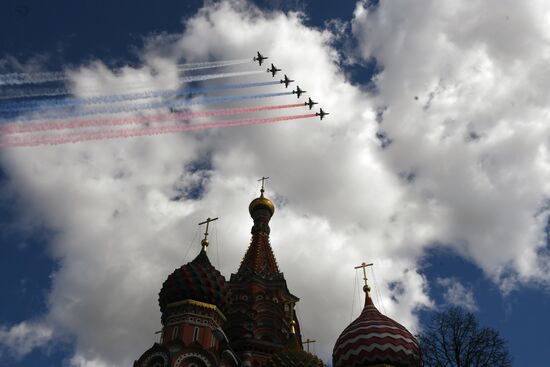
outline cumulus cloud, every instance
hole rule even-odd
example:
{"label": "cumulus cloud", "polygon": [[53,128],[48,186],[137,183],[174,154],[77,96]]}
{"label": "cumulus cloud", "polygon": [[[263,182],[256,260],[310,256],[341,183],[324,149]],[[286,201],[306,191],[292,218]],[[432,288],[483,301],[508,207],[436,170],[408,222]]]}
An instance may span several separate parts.
{"label": "cumulus cloud", "polygon": [[4,327],[0,327],[0,356],[7,354],[16,358],[20,358],[35,348],[44,346],[53,339],[53,329],[47,325],[35,322],[22,322],[9,328]]}
{"label": "cumulus cloud", "polygon": [[548,149],[549,127],[547,117],[549,35],[547,24],[550,6],[544,1],[518,2],[508,1],[440,2],[427,0],[421,2],[399,1],[383,1],[376,7],[370,7],[363,1],[357,5],[352,27],[359,44],[359,52],[364,59],[375,60],[383,70],[375,79],[377,92],[375,105],[382,115],[378,133],[391,142],[382,156],[390,171],[403,173],[409,179],[407,194],[422,207],[435,231],[434,239],[447,244],[477,264],[507,291],[521,282],[531,281],[548,283],[550,276],[544,229],[548,218],[549,177]]}
{"label": "cumulus cloud", "polygon": [[[217,215],[210,256],[226,277],[235,272],[249,242],[251,221],[247,211],[248,202],[259,194],[255,179],[269,174],[267,193],[278,207],[271,223],[271,243],[292,292],[301,298],[298,308],[303,335],[318,340],[316,351],[328,362],[336,337],[349,324],[355,264],[374,261],[378,288],[386,313],[416,332],[415,309],[433,305],[427,294],[426,280],[416,269],[425,249],[437,242],[454,246],[497,279],[545,280],[542,229],[548,212],[543,205],[548,189],[543,97],[521,84],[537,69],[523,69],[529,60],[514,58],[509,45],[497,45],[483,22],[454,28],[452,14],[463,7],[458,1],[445,5],[428,2],[421,11],[404,1],[382,2],[375,10],[358,3],[352,29],[360,44],[361,58],[376,58],[383,71],[375,81],[378,94],[372,95],[349,83],[339,65],[343,58],[331,43],[342,34],[305,27],[301,13],[263,12],[241,0],[208,4],[195,15],[186,20],[183,34],[151,37],[141,55],[144,67],[113,73],[99,63],[70,73],[74,91],[83,96],[91,87],[108,95],[123,83],[141,82],[153,89],[174,89],[176,63],[251,57],[258,49],[267,55],[331,114],[324,122],[312,121],[50,147],[6,150],[0,158],[27,213],[56,231],[50,249],[61,264],[53,276],[48,313],[43,317],[58,333],[75,337],[75,351],[70,363],[76,366],[128,365],[153,343],[161,323],[156,294],[166,276],[199,251],[197,223],[209,216]],[[388,136],[386,149],[375,136]],[[527,55],[530,44],[517,46]],[[540,94],[546,84],[539,80]],[[543,32],[531,27],[533,35]]]}
{"label": "cumulus cloud", "polygon": [[436,281],[438,285],[445,288],[443,296],[447,304],[452,305],[460,306],[465,308],[470,311],[477,311],[478,307],[475,301],[474,295],[472,290],[467,288],[462,284],[455,278],[437,278]]}

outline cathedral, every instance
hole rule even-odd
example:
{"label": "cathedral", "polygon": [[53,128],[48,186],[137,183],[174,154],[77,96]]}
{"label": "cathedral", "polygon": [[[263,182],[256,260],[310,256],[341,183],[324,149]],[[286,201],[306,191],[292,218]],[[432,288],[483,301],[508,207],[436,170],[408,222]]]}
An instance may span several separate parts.
{"label": "cathedral", "polygon": [[[294,306],[300,299],[289,291],[285,277],[279,268],[269,241],[270,228],[269,222],[275,211],[274,203],[264,196],[264,188],[262,183],[261,195],[249,204],[249,211],[253,221],[251,242],[236,273],[231,274],[229,281],[211,264],[206,252],[208,244],[208,224],[214,220],[209,218],[201,224],[206,224],[205,236],[201,243],[202,249],[195,259],[175,270],[164,282],[159,294],[162,327],[160,343],[155,343],[134,362],[134,367],[319,367],[326,366],[318,357],[304,350],[299,321]],[[421,353],[417,341],[405,327],[379,312],[373,303],[365,274],[365,304],[360,316],[343,330],[333,349],[332,367],[422,367]]]}

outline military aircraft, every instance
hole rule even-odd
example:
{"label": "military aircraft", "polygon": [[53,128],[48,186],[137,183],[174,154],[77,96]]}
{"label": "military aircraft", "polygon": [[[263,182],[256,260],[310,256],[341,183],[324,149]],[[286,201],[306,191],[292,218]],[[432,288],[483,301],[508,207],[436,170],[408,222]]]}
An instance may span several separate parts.
{"label": "military aircraft", "polygon": [[285,88],[287,88],[290,83],[293,82],[294,82],[294,80],[290,80],[285,73],[283,81],[282,79],[281,81],[280,79],[280,83],[283,84],[285,84]]}
{"label": "military aircraft", "polygon": [[310,111],[311,110],[313,106],[314,105],[319,103],[314,102],[310,97],[308,100],[308,102],[304,102],[304,105],[309,106]]}
{"label": "military aircraft", "polygon": [[301,94],[306,93],[306,91],[299,88],[301,87],[297,86],[296,90],[293,90],[292,93],[297,95],[297,98],[300,98]]}
{"label": "military aircraft", "polygon": [[268,68],[267,71],[268,73],[272,73],[273,78],[277,72],[277,71],[281,71],[281,69],[277,69],[273,64],[271,64],[271,68]]}
{"label": "military aircraft", "polygon": [[268,59],[268,57],[265,57],[261,55],[259,51],[257,53],[257,57],[253,57],[253,61],[258,61],[260,66],[262,65],[263,60]]}
{"label": "military aircraft", "polygon": [[319,113],[314,114],[317,116],[320,116],[320,120],[322,120],[323,119],[325,115],[329,115],[329,113],[323,111],[322,108],[321,108]]}

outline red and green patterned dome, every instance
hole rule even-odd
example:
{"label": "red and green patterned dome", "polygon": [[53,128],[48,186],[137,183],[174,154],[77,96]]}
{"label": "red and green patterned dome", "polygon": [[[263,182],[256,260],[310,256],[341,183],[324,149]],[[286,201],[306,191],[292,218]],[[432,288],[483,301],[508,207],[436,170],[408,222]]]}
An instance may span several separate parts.
{"label": "red and green patterned dome", "polygon": [[222,311],[226,308],[228,301],[228,288],[224,277],[210,262],[204,249],[203,248],[196,258],[187,264],[182,266],[174,271],[165,281],[159,294],[159,305],[163,314],[166,310],[167,306],[172,303],[189,299],[215,305]]}
{"label": "red and green patterned dome", "polygon": [[365,306],[360,316],[349,325],[340,335],[333,350],[333,367],[360,367],[386,365],[397,367],[422,367],[421,355],[418,343],[414,337],[405,327],[379,312],[367,292]]}

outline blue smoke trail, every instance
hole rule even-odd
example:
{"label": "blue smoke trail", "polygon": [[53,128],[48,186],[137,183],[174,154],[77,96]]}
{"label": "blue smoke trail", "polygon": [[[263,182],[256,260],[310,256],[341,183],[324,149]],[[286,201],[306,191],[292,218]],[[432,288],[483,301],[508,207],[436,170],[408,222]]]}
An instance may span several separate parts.
{"label": "blue smoke trail", "polygon": [[60,113],[48,113],[52,111],[41,111],[39,115],[33,116],[27,116],[23,119],[14,119],[4,118],[0,119],[1,123],[10,122],[35,120],[40,119],[64,119],[74,117],[80,117],[101,114],[114,114],[121,113],[138,112],[146,110],[164,109],[169,108],[171,109],[191,106],[247,100],[266,98],[288,95],[292,95],[292,92],[280,92],[278,93],[273,93],[237,96],[229,96],[205,98],[200,98],[192,100],[169,101],[171,102],[164,101],[133,105],[82,110],[67,111]]}
{"label": "blue smoke trail", "polygon": [[[4,90],[0,95],[0,99],[7,99],[22,98],[60,96],[70,95],[71,91],[67,88],[59,87],[60,88],[46,89],[32,89],[16,90],[18,89]],[[254,71],[243,71],[212,74],[206,74],[183,77],[178,80],[182,83],[186,83],[216,79],[236,77],[237,76],[241,76],[259,74],[265,73],[259,69]],[[141,83],[125,83],[127,84],[136,86]],[[118,84],[122,86],[122,83]]]}
{"label": "blue smoke trail", "polygon": [[21,112],[36,109],[43,109],[62,108],[94,104],[102,104],[124,102],[150,98],[171,97],[184,97],[192,94],[233,89],[239,89],[272,85],[279,84],[279,81],[271,81],[267,82],[246,83],[238,84],[229,84],[210,87],[198,88],[192,88],[161,91],[153,91],[136,93],[80,98],[73,97],[71,98],[57,98],[28,101],[23,101],[4,103],[0,103],[0,113],[11,112]]}

